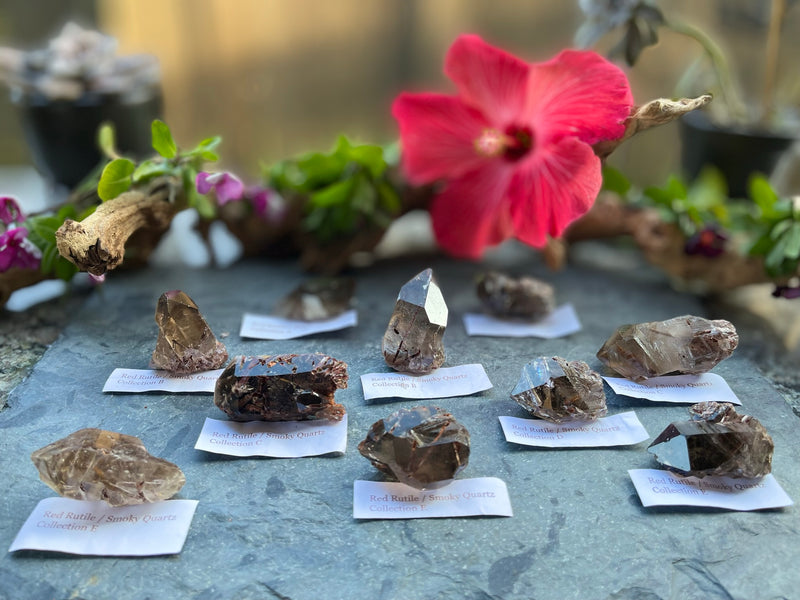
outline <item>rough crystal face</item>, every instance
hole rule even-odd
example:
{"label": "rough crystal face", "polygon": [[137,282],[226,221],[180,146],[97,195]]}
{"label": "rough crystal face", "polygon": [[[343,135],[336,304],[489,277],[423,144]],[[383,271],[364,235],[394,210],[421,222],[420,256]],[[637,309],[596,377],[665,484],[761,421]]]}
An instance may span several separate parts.
{"label": "rough crystal face", "polygon": [[468,430],[450,414],[438,408],[421,406],[408,409],[402,409],[373,424],[365,439],[358,446],[359,452],[379,470],[405,484],[421,489],[437,482],[450,480],[467,465],[470,451],[470,440]]}
{"label": "rough crystal face", "polygon": [[754,417],[747,415],[739,415],[730,403],[704,402],[693,405],[690,409],[690,420],[671,423],[649,446],[648,451],[655,455],[656,460],[669,469],[685,474],[699,477],[710,476],[725,476],[737,478],[758,478],[770,473],[774,444],[764,426]]}
{"label": "rough crystal face", "polygon": [[584,361],[567,361],[560,357],[547,358],[539,357],[528,363],[523,367],[520,379],[511,394],[512,398],[534,416],[557,423],[567,419],[591,420],[605,416],[607,412],[605,393],[602,379],[599,374],[591,370]]}
{"label": "rough crystal face", "polygon": [[162,294],[158,301],[155,316],[159,331],[155,349],[150,362],[151,368],[164,370],[180,374],[185,374],[221,368],[229,357],[224,345],[218,341],[190,297],[180,290],[173,290]]}
{"label": "rough crystal face", "polygon": [[725,320],[711,320],[694,316],[686,315],[663,321],[620,326],[597,353],[598,359],[622,376],[635,381],[641,381],[648,378],[670,374],[697,374],[707,372],[720,362],[730,356],[738,345],[738,336],[733,324]]}
{"label": "rough crystal face", "polygon": [[555,295],[554,288],[546,282],[530,277],[524,277],[514,278],[498,272],[492,271],[480,275],[477,286],[477,294],[487,312],[499,317],[521,318],[535,321],[543,318],[553,311],[555,307]]}
{"label": "rough crystal face", "polygon": [[275,311],[276,315],[289,319],[307,321],[323,320],[337,316],[350,308],[355,288],[355,281],[351,278],[344,278],[323,277],[307,280],[280,301]]}
{"label": "rough crystal face", "polygon": [[348,382],[347,363],[320,353],[265,356],[240,356],[233,360],[220,375],[215,386],[214,403],[234,421],[295,421],[317,419],[341,420],[346,412],[345,407],[334,401],[335,390],[346,388]]}
{"label": "rough crystal face", "polygon": [[448,310],[440,289],[434,280],[432,270],[429,268],[415,276],[401,288],[394,310],[383,338],[382,348],[384,357],[388,365],[398,371],[416,374],[424,374],[429,373],[441,366],[446,358],[442,339],[447,324]]}
{"label": "rough crystal face", "polygon": [[175,464],[150,455],[139,438],[114,432],[97,429],[81,429],[32,453],[31,458],[39,472],[41,480],[62,496],[73,499],[95,501],[103,500],[112,506],[131,505],[164,500],[176,494],[185,483],[185,476]]}

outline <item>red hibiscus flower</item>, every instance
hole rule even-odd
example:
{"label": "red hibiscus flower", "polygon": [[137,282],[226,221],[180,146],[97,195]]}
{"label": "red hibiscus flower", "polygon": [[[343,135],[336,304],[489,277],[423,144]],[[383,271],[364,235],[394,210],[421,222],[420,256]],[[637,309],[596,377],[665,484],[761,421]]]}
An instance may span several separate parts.
{"label": "red hibiscus flower", "polygon": [[489,45],[475,35],[459,36],[448,52],[444,71],[459,89],[457,95],[403,93],[395,100],[392,111],[400,126],[403,168],[410,182],[419,185],[443,180],[445,188],[434,198],[431,208],[434,232],[440,245],[452,255],[477,259],[485,248],[513,236],[533,246],[542,247],[549,236],[558,237],[569,223],[590,209],[602,182],[600,159],[592,151],[592,143],[621,137],[633,100],[624,72],[600,56],[590,51],[564,51],[548,62],[530,64]]}

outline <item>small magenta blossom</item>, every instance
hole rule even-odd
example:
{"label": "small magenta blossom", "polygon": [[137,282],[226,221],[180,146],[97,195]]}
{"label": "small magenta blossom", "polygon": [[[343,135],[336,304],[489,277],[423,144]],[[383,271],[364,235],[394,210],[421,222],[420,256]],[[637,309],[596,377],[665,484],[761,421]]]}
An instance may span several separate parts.
{"label": "small magenta blossom", "polygon": [[623,71],[594,52],[565,50],[548,62],[530,64],[486,43],[474,34],[459,37],[448,51],[444,71],[457,86],[458,94],[402,93],[394,102],[392,111],[399,124],[404,172],[411,184],[445,183],[442,189],[434,198],[430,209],[434,232],[440,246],[452,255],[478,259],[485,248],[514,236],[532,246],[543,247],[549,237],[559,237],[570,223],[590,209],[602,184],[601,165],[591,146],[597,142],[621,137],[632,106],[632,93]]}
{"label": "small magenta blossom", "polygon": [[282,196],[272,189],[260,186],[251,186],[245,189],[243,198],[250,201],[253,207],[254,213],[259,217],[271,223],[277,223],[281,221],[286,211],[286,203]]}
{"label": "small magenta blossom", "polygon": [[16,223],[20,223],[24,220],[24,216],[18,204],[12,197],[0,197],[0,220],[6,225],[10,225]]}
{"label": "small magenta blossom", "polygon": [[771,294],[775,297],[780,297],[788,299],[795,299],[800,298],[800,287],[794,286],[780,285],[775,288]]}
{"label": "small magenta blossom", "polygon": [[228,202],[241,199],[244,192],[244,184],[234,175],[228,172],[209,173],[205,172],[199,172],[196,178],[196,187],[198,192],[202,194],[206,194],[213,190],[216,194],[219,205],[223,205]]}
{"label": "small magenta blossom", "polygon": [[196,179],[196,188],[199,193],[206,194],[213,190],[215,191],[218,204],[223,205],[229,202],[241,200],[248,201],[252,205],[254,214],[259,217],[271,223],[277,223],[282,219],[286,211],[286,204],[283,198],[273,189],[257,185],[245,187],[239,178],[228,172],[213,173],[199,172]]}
{"label": "small magenta blossom", "polygon": [[688,238],[683,249],[687,255],[699,255],[711,258],[718,257],[724,252],[728,237],[715,226],[711,225],[704,228]]}
{"label": "small magenta blossom", "polygon": [[23,227],[16,227],[0,233],[0,272],[4,272],[12,268],[29,269],[38,269],[41,257],[39,250],[27,239],[28,230]]}

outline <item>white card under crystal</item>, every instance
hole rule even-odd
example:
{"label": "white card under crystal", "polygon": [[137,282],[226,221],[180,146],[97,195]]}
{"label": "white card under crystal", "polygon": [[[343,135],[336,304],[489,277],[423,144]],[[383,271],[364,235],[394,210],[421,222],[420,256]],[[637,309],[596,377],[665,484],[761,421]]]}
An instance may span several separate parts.
{"label": "white card under crystal", "polygon": [[421,399],[431,399],[470,395],[493,388],[482,365],[478,364],[467,364],[454,367],[444,367],[426,375],[411,375],[397,372],[383,373],[370,373],[361,375],[361,379],[365,400],[390,397]]}
{"label": "white card under crystal", "polygon": [[503,319],[480,313],[466,313],[463,318],[466,331],[469,336],[512,337],[537,337],[547,339],[559,338],[581,331],[581,324],[575,311],[571,304],[566,304],[557,308],[543,319],[533,322],[515,319]]}
{"label": "white card under crystal", "polygon": [[298,338],[320,333],[336,331],[356,326],[358,322],[356,309],[351,309],[331,318],[315,321],[305,321],[293,320],[275,316],[244,313],[239,335],[243,338],[274,340],[285,340]]}
{"label": "white card under crystal", "polygon": [[499,419],[507,441],[524,445],[554,448],[561,447],[598,447],[632,445],[648,439],[649,435],[632,410],[592,421],[582,421],[574,420],[558,423],[535,419],[525,419],[501,415]]}
{"label": "white card under crystal", "polygon": [[620,395],[660,402],[695,404],[704,401],[726,402],[741,405],[740,401],[725,380],[719,375],[712,373],[705,373],[697,375],[681,375],[665,376],[650,378],[639,383],[624,378],[608,377],[602,377],[615,392]]}
{"label": "white card under crystal", "polygon": [[458,479],[435,489],[421,490],[398,482],[381,482],[357,480],[354,483],[354,502],[353,517],[357,519],[402,519],[475,516],[480,515],[513,516],[512,510],[506,484],[500,479],[492,477]]}
{"label": "white card under crystal", "polygon": [[216,382],[223,369],[219,369],[183,375],[178,375],[160,370],[147,370],[116,368],[107,380],[103,388],[103,392],[114,392],[141,393],[154,391],[208,393],[213,393]]}
{"label": "white card under crystal", "polygon": [[203,428],[195,445],[196,449],[215,453],[241,457],[250,456],[265,456],[283,458],[295,458],[345,452],[347,440],[347,415],[340,421],[319,420],[280,422],[265,422],[261,421],[239,422],[206,418]]}
{"label": "white card under crystal", "polygon": [[180,553],[182,549],[198,503],[196,500],[174,500],[130,506],[112,507],[101,501],[94,502],[57,497],[52,497],[41,500],[23,525],[10,547],[9,552],[26,549],[99,556],[154,556]]}

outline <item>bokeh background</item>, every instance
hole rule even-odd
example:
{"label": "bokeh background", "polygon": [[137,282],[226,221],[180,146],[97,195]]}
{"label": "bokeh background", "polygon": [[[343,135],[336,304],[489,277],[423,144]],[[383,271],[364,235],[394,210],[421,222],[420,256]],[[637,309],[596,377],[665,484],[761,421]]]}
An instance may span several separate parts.
{"label": "bokeh background", "polygon": [[[570,44],[583,18],[576,0],[117,0],[0,0],[0,45],[31,49],[42,46],[70,19],[118,38],[120,53],[153,53],[160,60],[165,98],[165,118],[179,143],[188,145],[212,134],[223,135],[223,165],[254,179],[261,165],[302,151],[327,149],[341,132],[363,142],[384,143],[397,137],[389,109],[393,97],[402,90],[452,90],[441,71],[445,51],[459,33],[472,32],[529,60],[545,60]],[[746,91],[754,96],[760,87],[769,4],[768,0],[668,0],[660,3],[664,11],[703,28],[724,46]],[[657,48],[647,50],[629,74],[637,102],[673,94],[682,73],[701,53],[695,44],[667,31]],[[678,167],[678,127],[670,126],[642,135],[623,147],[611,160],[639,185],[659,184]],[[789,11],[783,39],[780,94],[800,94],[800,6]],[[6,93],[0,92],[0,165],[31,164],[18,119]]]}

